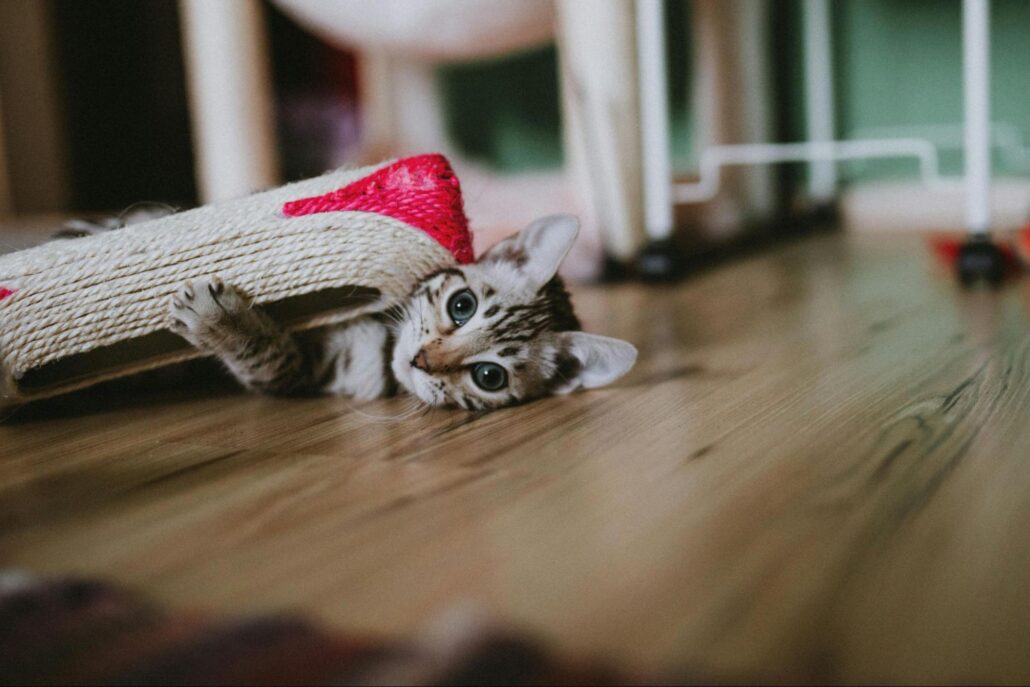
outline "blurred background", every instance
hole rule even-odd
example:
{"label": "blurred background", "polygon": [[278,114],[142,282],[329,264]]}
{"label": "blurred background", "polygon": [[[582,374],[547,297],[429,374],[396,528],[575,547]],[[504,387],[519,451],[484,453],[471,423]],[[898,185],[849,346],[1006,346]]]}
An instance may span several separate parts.
{"label": "blurred background", "polygon": [[[462,180],[479,247],[547,212],[572,211],[584,215],[586,232],[573,272],[596,277],[604,253],[613,264],[629,262],[647,242],[647,161],[656,151],[641,139],[641,55],[640,16],[634,0],[384,0],[374,3],[339,0],[3,0],[0,4],[0,209],[8,239],[32,217],[117,212],[140,200],[188,207],[330,170],[433,149],[449,154]],[[704,151],[714,146],[745,143],[904,140],[900,152],[823,164],[821,182],[816,163],[728,167],[711,197],[675,196],[673,221],[679,241],[702,246],[797,230],[819,217],[860,231],[962,228],[962,190],[939,182],[962,172],[962,8],[959,0],[667,0],[660,7],[664,90],[657,104],[667,122],[667,153],[673,179],[697,187]],[[1030,1],[994,0],[991,6],[992,129],[995,221],[1001,229],[1025,221],[1030,187],[1030,40]],[[933,151],[934,173],[927,176],[926,163],[925,146]]]}

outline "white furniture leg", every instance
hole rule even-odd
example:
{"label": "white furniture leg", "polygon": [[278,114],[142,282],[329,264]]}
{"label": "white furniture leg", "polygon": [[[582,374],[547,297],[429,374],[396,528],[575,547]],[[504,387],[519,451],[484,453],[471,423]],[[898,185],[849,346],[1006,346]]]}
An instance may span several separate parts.
{"label": "white furniture leg", "polygon": [[435,74],[436,64],[413,58],[393,56],[380,52],[362,52],[358,60],[361,77],[362,150],[369,162],[385,157],[415,154],[431,151],[454,156],[453,148],[446,134],[443,116],[443,107],[437,86]]}
{"label": "white furniture leg", "polygon": [[672,173],[670,158],[670,138],[668,108],[666,51],[662,0],[636,0],[637,51],[640,92],[640,123],[642,139],[643,205],[645,227],[649,240],[658,241],[670,238],[673,230]]}
{"label": "white furniture leg", "polygon": [[[830,0],[803,0],[804,70],[807,138],[809,142],[830,142],[835,140],[834,123],[835,113],[832,65]],[[821,204],[828,204],[834,201],[837,188],[837,169],[834,160],[812,161],[809,166],[809,187],[812,200]]]}
{"label": "white furniture leg", "polygon": [[180,12],[183,26],[185,58],[193,126],[193,136],[200,195],[203,203],[236,197],[278,184],[280,180],[277,156],[272,89],[260,3],[256,0],[180,0]]}
{"label": "white furniture leg", "polygon": [[389,60],[390,68],[390,99],[393,110],[392,120],[394,124],[393,140],[396,147],[395,154],[407,155],[428,152],[437,152],[454,155],[445,132],[444,107],[440,97],[435,73],[436,65],[416,58],[394,57]]}
{"label": "white furniture leg", "polygon": [[365,51],[358,54],[357,62],[360,110],[360,160],[369,162],[390,156],[395,140],[395,133],[397,126],[394,120],[392,67],[389,55],[378,51]]}
{"label": "white furniture leg", "polygon": [[562,68],[561,83],[565,122],[566,163],[578,192],[586,199],[587,223],[599,227],[606,250],[614,258],[627,262],[635,258],[644,241],[641,172],[641,141],[634,32],[635,21],[633,4],[622,0],[558,0],[558,44]]}
{"label": "white furniture leg", "polygon": [[991,223],[990,190],[991,176],[990,161],[989,38],[989,0],[963,0],[963,39],[964,57],[963,61],[965,116],[965,164],[967,197],[966,214],[967,229],[971,234],[983,236],[989,231]]}

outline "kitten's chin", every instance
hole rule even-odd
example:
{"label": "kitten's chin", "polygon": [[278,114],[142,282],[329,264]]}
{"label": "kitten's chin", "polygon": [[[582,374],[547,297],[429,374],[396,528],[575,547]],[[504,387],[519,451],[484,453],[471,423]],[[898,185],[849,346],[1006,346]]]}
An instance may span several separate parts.
{"label": "kitten's chin", "polygon": [[435,395],[429,383],[418,377],[425,377],[424,373],[416,371],[410,366],[410,362],[394,360],[392,364],[394,374],[399,386],[408,393],[416,397],[428,405],[433,406],[441,405],[439,400]]}
{"label": "kitten's chin", "polygon": [[438,405],[428,384],[423,380],[417,378],[424,373],[416,371],[411,365],[410,360],[415,355],[414,351],[408,352],[409,347],[404,344],[406,343],[402,338],[395,347],[391,361],[391,369],[398,384],[403,390],[430,405]]}

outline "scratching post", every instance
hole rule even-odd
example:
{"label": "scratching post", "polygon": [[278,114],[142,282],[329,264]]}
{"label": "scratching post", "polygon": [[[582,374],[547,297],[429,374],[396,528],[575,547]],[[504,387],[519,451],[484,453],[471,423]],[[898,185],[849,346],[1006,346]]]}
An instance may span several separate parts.
{"label": "scratching post", "polygon": [[236,200],[219,203],[88,238],[57,241],[0,258],[0,402],[7,404],[56,395],[106,380],[198,356],[198,352],[169,330],[167,309],[170,296],[185,280],[217,275],[237,287],[292,330],[334,323],[389,307],[406,296],[423,275],[454,264],[472,262],[473,254],[458,180],[443,156],[426,155],[356,170],[342,170]]}

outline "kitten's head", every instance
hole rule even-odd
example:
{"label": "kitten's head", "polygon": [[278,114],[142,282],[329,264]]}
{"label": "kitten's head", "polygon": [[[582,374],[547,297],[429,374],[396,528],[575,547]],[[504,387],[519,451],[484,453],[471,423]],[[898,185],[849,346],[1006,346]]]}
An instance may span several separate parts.
{"label": "kitten's head", "polygon": [[578,222],[573,216],[559,215],[539,219],[516,235],[492,247],[474,264],[442,270],[424,280],[411,296],[399,326],[391,368],[402,387],[432,406],[452,405],[474,410],[497,408],[544,396],[605,385],[624,375],[635,362],[637,350],[628,342],[581,332],[568,295],[556,272],[578,234]]}

